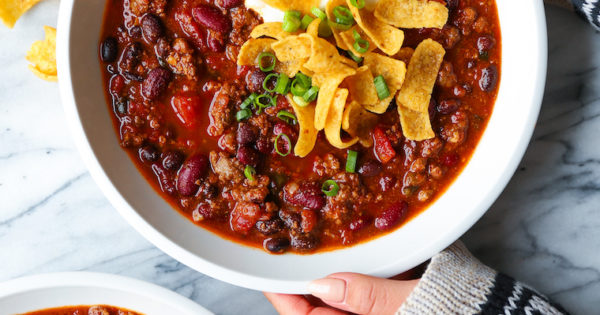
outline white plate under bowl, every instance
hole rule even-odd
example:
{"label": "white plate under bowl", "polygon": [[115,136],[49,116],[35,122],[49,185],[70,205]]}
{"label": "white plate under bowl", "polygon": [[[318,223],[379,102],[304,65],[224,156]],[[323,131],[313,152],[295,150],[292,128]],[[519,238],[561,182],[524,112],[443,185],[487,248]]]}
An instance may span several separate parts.
{"label": "white plate under bowl", "polygon": [[7,281],[0,284],[0,314],[5,315],[17,314],[55,307],[67,306],[104,304],[124,308],[147,315],[162,315],[169,314],[192,315],[208,315],[212,313],[184,297],[159,286],[138,280],[109,274],[85,272],[67,272],[35,275]]}
{"label": "white plate under bowl", "polygon": [[349,271],[387,277],[409,269],[423,262],[456,240],[478,220],[498,196],[513,174],[527,147],[538,115],[545,83],[547,55],[547,43],[544,10],[542,0],[514,1],[497,1],[502,35],[502,74],[497,101],[488,126],[469,164],[443,196],[420,215],[392,233],[365,243],[345,249],[308,255],[271,255],[260,249],[250,248],[224,239],[195,225],[176,211],[152,189],[120,146],[106,105],[97,51],[105,0],[62,0],[59,13],[57,55],[61,95],[71,131],[82,156],[95,180],[107,197],[129,223],[146,238],[166,253],[185,264],[212,277],[240,286],[260,290],[287,293],[305,293],[307,282],[334,272]]}

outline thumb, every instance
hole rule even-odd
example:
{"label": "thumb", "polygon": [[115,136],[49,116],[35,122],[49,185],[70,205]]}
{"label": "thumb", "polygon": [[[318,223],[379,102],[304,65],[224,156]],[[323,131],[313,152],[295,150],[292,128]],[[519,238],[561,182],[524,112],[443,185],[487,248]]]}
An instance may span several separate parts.
{"label": "thumb", "polygon": [[324,278],[312,281],[308,287],[309,292],[313,295],[321,299],[329,305],[342,310],[358,314],[394,314],[399,308],[417,284],[418,280],[401,281],[378,278],[354,273],[335,273]]}

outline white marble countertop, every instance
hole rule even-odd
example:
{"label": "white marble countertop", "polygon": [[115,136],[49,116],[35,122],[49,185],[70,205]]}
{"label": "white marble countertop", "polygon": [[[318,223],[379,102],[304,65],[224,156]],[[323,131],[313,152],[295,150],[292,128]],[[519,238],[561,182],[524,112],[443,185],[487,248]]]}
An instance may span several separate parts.
{"label": "white marble countertop", "polygon": [[[58,0],[48,0],[40,4],[22,18],[11,31],[0,25],[0,185],[0,280],[45,272],[86,270],[120,274],[156,283],[190,298],[219,314],[270,314],[275,312],[260,292],[243,289],[213,279],[186,267],[164,254],[144,239],[123,220],[104,197],[86,170],[67,129],[56,84],[40,80],[28,71],[24,56],[31,42],[43,38],[43,25],[56,26]],[[533,286],[576,314],[594,314],[600,301],[600,144],[598,140],[600,132],[600,36],[573,14],[553,8],[547,8],[549,35],[549,73],[541,115],[533,139],[519,169],[506,189],[487,214],[462,238],[482,261]]]}

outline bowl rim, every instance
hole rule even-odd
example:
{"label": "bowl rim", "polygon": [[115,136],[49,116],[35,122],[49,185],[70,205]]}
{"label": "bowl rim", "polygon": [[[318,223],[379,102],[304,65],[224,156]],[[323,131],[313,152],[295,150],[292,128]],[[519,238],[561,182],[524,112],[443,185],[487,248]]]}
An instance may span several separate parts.
{"label": "bowl rim", "polygon": [[[283,293],[305,294],[307,281],[283,280],[253,275],[216,264],[184,248],[156,229],[137,212],[118,191],[100,164],[85,133],[80,117],[74,94],[69,50],[73,4],[78,0],[63,0],[60,4],[58,24],[57,45],[57,59],[60,95],[69,127],[77,147],[87,167],[95,181],[111,203],[127,221],[131,225],[144,237],[164,252],[177,260],[194,269],[222,281],[250,289]],[[537,14],[534,21],[539,43],[537,61],[533,66],[537,70],[531,74],[535,79],[535,90],[532,96],[530,109],[527,114],[526,124],[504,171],[494,186],[481,201],[478,208],[472,210],[467,218],[442,233],[444,235],[427,243],[428,246],[411,254],[409,262],[392,262],[379,266],[368,274],[387,277],[394,274],[392,271],[408,264],[415,266],[425,261],[452,243],[468,230],[487,210],[498,197],[510,180],[523,156],[531,138],[539,114],[544,90],[547,67],[547,39],[544,8],[541,0],[531,4]]]}
{"label": "bowl rim", "polygon": [[[142,296],[145,298],[159,301],[163,304],[168,305],[181,310],[185,310],[187,314],[214,314],[202,306],[177,293],[157,285],[144,281],[119,275],[95,272],[90,272],[83,271],[79,272],[61,272],[37,274],[9,280],[0,283],[0,300],[16,295],[25,294],[29,292],[40,290],[48,290],[73,287],[82,287],[96,289],[103,289],[116,290]],[[61,306],[73,306],[80,305],[75,302],[75,304]],[[48,306],[51,308],[60,306]],[[121,306],[120,307],[127,308],[127,306]]]}

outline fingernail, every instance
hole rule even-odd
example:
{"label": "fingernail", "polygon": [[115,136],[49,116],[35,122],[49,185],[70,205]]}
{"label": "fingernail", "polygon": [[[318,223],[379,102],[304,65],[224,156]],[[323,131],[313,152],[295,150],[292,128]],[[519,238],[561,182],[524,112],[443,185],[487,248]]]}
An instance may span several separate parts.
{"label": "fingernail", "polygon": [[308,287],[308,291],[313,295],[323,300],[337,303],[343,301],[345,297],[346,284],[345,280],[330,278],[321,279],[315,280],[309,283]]}

